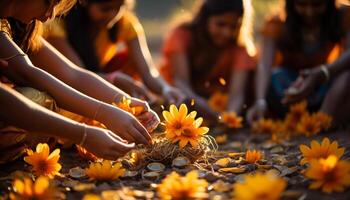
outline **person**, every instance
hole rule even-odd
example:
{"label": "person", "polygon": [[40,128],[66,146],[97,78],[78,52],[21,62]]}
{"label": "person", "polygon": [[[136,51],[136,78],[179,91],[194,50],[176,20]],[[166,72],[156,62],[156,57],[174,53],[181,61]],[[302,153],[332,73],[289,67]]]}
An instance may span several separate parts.
{"label": "person", "polygon": [[163,62],[161,68],[162,75],[172,84],[182,90],[185,94],[188,100],[193,99],[197,110],[201,111],[207,119],[216,120],[218,116],[217,112],[208,106],[207,99],[215,92],[220,91],[229,94],[229,102],[225,110],[242,113],[246,98],[246,94],[249,82],[249,76],[255,67],[255,62],[253,57],[255,54],[255,49],[251,34],[252,16],[252,9],[250,1],[213,0],[205,0],[199,7],[199,11],[190,22],[186,22],[181,24],[171,31],[164,43],[163,54]]}
{"label": "person", "polygon": [[[318,1],[308,0],[285,0],[285,18],[275,16],[268,20],[264,26],[262,31],[263,37],[261,57],[259,61],[256,84],[256,102],[249,111],[247,117],[250,122],[264,117],[269,108],[282,116],[288,109],[287,104],[307,99],[310,111],[319,109],[331,115],[336,121],[340,122],[339,115],[344,115],[339,110],[339,103],[347,101],[345,89],[349,81],[349,73],[344,69],[342,74],[337,72],[343,65],[347,65],[349,58],[349,44],[350,11],[348,6],[337,4],[337,0],[322,0]],[[275,68],[271,67],[279,66]]]}
{"label": "person", "polygon": [[59,20],[48,25],[46,37],[48,41],[60,51],[64,55],[77,65],[83,67],[99,74],[107,80],[114,84],[122,87],[129,91],[142,91],[137,94],[144,97],[149,96],[147,91],[138,88],[125,74],[129,75],[137,80],[141,79],[150,91],[163,97],[168,104],[179,104],[183,98],[181,92],[168,84],[160,76],[154,64],[146,42],[145,35],[142,26],[135,15],[131,11],[132,0],[86,0],[83,5],[79,5],[68,14],[63,20]]}
{"label": "person", "polygon": [[[124,149],[128,146],[119,141],[124,141],[147,144],[151,142],[151,137],[143,125],[132,115],[112,105],[113,102],[118,102],[123,98],[129,98],[134,106],[143,106],[143,117],[147,116],[155,121],[159,121],[158,117],[149,108],[146,102],[131,97],[94,74],[76,66],[63,56],[41,37],[39,32],[41,23],[67,11],[72,7],[75,1],[62,0],[58,1],[50,0],[39,0],[34,2],[30,0],[7,0],[0,2],[0,17],[1,21],[0,38],[0,58],[2,62],[7,62],[0,70],[0,74],[8,79],[15,85],[14,89],[17,89],[47,108],[52,110],[63,109],[103,123],[111,131],[93,130],[89,127],[74,123],[74,130],[84,127],[79,133],[81,138],[80,144],[89,150],[107,158],[116,158],[125,151],[117,153],[117,149]],[[17,143],[23,150],[24,144],[20,142],[26,139],[36,138],[32,133],[22,130],[8,131],[8,124],[1,123],[4,128],[0,133],[0,143],[6,145],[6,133],[19,134],[18,140],[11,141]],[[5,112],[6,116],[0,119],[6,121],[4,118],[22,114],[24,119],[29,121],[33,120],[30,115],[23,115],[22,111],[16,109]],[[103,140],[114,146],[114,151],[108,153],[109,149],[104,149],[95,145],[102,144]],[[13,94],[7,94],[8,98],[1,101],[17,98]],[[58,130],[63,130],[64,124],[56,121],[56,126],[61,125]],[[101,133],[101,141],[96,142],[98,132]],[[55,137],[65,137],[65,133],[61,133]],[[26,127],[18,122],[19,127]],[[57,133],[52,131],[46,134]]]}

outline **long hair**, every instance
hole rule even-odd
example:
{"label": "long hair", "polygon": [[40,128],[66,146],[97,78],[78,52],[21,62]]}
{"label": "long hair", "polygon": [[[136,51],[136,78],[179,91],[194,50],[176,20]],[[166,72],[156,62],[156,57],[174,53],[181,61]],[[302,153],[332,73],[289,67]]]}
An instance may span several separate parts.
{"label": "long hair", "polygon": [[[40,38],[43,32],[43,27],[42,23],[38,20],[34,20],[27,24],[22,23],[17,20],[13,18],[10,18],[9,21],[10,24],[14,35],[13,35],[15,42],[19,45],[22,50],[26,52],[30,51],[34,51],[41,47]],[[69,11],[74,5],[76,2],[76,0],[60,0],[55,6],[55,8],[51,16],[51,19],[53,19],[58,15],[62,15]]]}
{"label": "long hair", "polygon": [[[86,68],[92,71],[100,71],[99,60],[97,56],[94,44],[95,38],[96,36],[92,33],[94,32],[91,20],[88,15],[87,6],[92,3],[101,3],[105,2],[116,1],[117,0],[84,0],[82,5],[78,5],[66,16],[65,21],[68,37],[69,42],[77,53],[83,62]],[[120,23],[118,20],[108,31],[108,38],[112,43],[117,41],[118,32]],[[124,4],[127,10],[131,10],[134,2],[131,0],[124,0]]]}
{"label": "long hair", "polygon": [[[278,44],[279,48],[286,51],[298,51],[301,47],[303,42],[302,39],[302,34],[300,30],[301,25],[303,20],[299,15],[295,9],[295,0],[285,0],[284,8],[284,12],[283,14],[285,18],[284,26],[282,29],[282,37],[279,39]],[[326,0],[326,10],[324,14],[320,17],[323,19],[320,19],[321,37],[319,41],[322,41],[322,45],[329,43],[335,43],[339,42],[342,36],[343,32],[341,22],[341,14],[337,5],[337,0]]]}
{"label": "long hair", "polygon": [[216,59],[214,55],[216,50],[213,47],[207,28],[208,19],[212,16],[219,15],[231,12],[237,13],[241,16],[242,20],[241,25],[236,36],[232,35],[231,43],[237,45],[245,47],[248,53],[252,56],[256,55],[256,51],[254,43],[252,34],[253,24],[253,11],[251,3],[251,0],[204,0],[200,5],[197,13],[191,22],[183,25],[182,26],[189,29],[191,32],[192,38],[189,45],[189,51],[188,53],[191,64],[193,67],[201,65],[203,67],[204,62],[207,67],[214,65]]}

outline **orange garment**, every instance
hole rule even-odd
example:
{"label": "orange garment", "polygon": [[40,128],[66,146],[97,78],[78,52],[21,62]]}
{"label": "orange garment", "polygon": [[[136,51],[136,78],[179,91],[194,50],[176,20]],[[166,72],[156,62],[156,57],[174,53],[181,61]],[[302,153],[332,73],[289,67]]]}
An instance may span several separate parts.
{"label": "orange garment", "polygon": [[[321,46],[315,50],[311,53],[306,53],[302,48],[297,51],[283,50],[279,42],[283,36],[285,29],[284,24],[285,24],[284,20],[279,16],[273,16],[265,22],[261,31],[261,34],[267,38],[270,38],[276,41],[276,51],[274,63],[274,66],[280,66],[287,67],[299,70],[300,69],[312,68],[324,64],[328,64],[334,62],[340,55],[343,51],[343,40],[338,43],[333,43],[329,42]],[[349,7],[343,7],[339,8],[339,12],[341,12],[342,25],[341,29],[345,32],[349,31],[350,25],[350,11]]]}
{"label": "orange garment", "polygon": [[[249,56],[245,48],[237,45],[232,45],[221,52],[213,67],[209,70],[204,68],[196,69],[192,66],[190,66],[190,76],[194,90],[200,94],[207,96],[218,90],[222,90],[227,92],[227,87],[229,84],[233,70],[244,70],[249,71],[255,69],[256,65],[255,59]],[[162,75],[168,82],[173,83],[173,75],[175,72],[175,66],[171,65],[170,61],[173,56],[179,53],[183,53],[188,54],[188,51],[191,40],[191,32],[183,27],[178,27],[172,31],[166,40],[163,49],[163,62],[160,70]]]}
{"label": "orange garment", "polygon": [[[134,69],[130,69],[128,63],[129,59],[129,55],[127,43],[132,40],[138,37],[138,35],[143,33],[143,28],[138,19],[133,13],[127,11],[118,23],[118,28],[117,39],[116,43],[110,40],[108,34],[108,29],[102,29],[98,34],[94,42],[94,44],[101,69],[101,71],[110,72],[118,70],[122,70],[130,75],[134,75],[137,71]],[[45,37],[67,38],[67,34],[65,30],[65,25],[63,20],[58,19],[45,25]]]}

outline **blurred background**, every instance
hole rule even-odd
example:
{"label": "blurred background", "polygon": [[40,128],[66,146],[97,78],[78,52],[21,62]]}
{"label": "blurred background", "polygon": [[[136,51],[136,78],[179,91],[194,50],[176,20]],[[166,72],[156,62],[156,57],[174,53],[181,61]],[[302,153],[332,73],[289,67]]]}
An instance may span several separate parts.
{"label": "blurred background", "polygon": [[[164,38],[170,30],[171,28],[175,26],[179,23],[191,17],[191,12],[197,0],[135,0],[136,2],[135,13],[139,18],[144,27],[148,41],[149,46],[156,63],[159,62],[159,57],[161,49],[161,45]],[[280,5],[279,0],[252,0],[253,6],[255,10],[255,30],[259,30],[260,26],[261,26],[264,19],[264,16],[269,15],[277,11]]]}

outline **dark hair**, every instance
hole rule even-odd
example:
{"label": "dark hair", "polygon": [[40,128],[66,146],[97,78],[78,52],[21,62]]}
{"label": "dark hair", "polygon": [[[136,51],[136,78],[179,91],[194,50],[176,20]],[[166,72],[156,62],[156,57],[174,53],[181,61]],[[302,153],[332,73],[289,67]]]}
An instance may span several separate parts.
{"label": "dark hair", "polygon": [[[233,13],[237,13],[243,18],[245,10],[243,0],[204,0],[200,6],[198,12],[190,23],[184,24],[181,26],[187,29],[191,32],[191,38],[188,51],[188,58],[192,67],[197,68],[208,68],[213,67],[216,61],[217,53],[217,48],[215,48],[209,35],[207,28],[208,19],[212,16],[219,15],[232,12]],[[232,36],[231,44],[238,44],[238,37]]]}
{"label": "dark hair", "polygon": [[[282,36],[279,40],[277,44],[282,51],[297,51],[301,48],[302,42],[302,34],[300,30],[300,25],[303,19],[299,15],[295,9],[295,0],[285,0],[285,13],[286,17],[284,25],[282,29]],[[321,41],[323,45],[329,43],[336,43],[340,41],[343,34],[341,23],[341,14],[338,9],[336,5],[336,0],[325,0],[326,5],[326,9],[325,13],[321,17],[323,18],[320,20],[321,24],[321,37],[319,41]]]}
{"label": "dark hair", "polygon": [[[82,5],[78,5],[66,16],[65,21],[67,31],[67,35],[69,42],[77,53],[83,62],[86,68],[90,70],[95,72],[100,71],[99,61],[96,52],[94,44],[95,38],[97,36],[92,33],[94,28],[91,24],[91,21],[87,12],[88,12],[86,7],[90,3],[99,3],[108,2],[114,0],[85,0]],[[117,36],[119,24],[121,22],[117,22],[113,27],[108,30],[109,40],[113,42],[117,42]]]}

